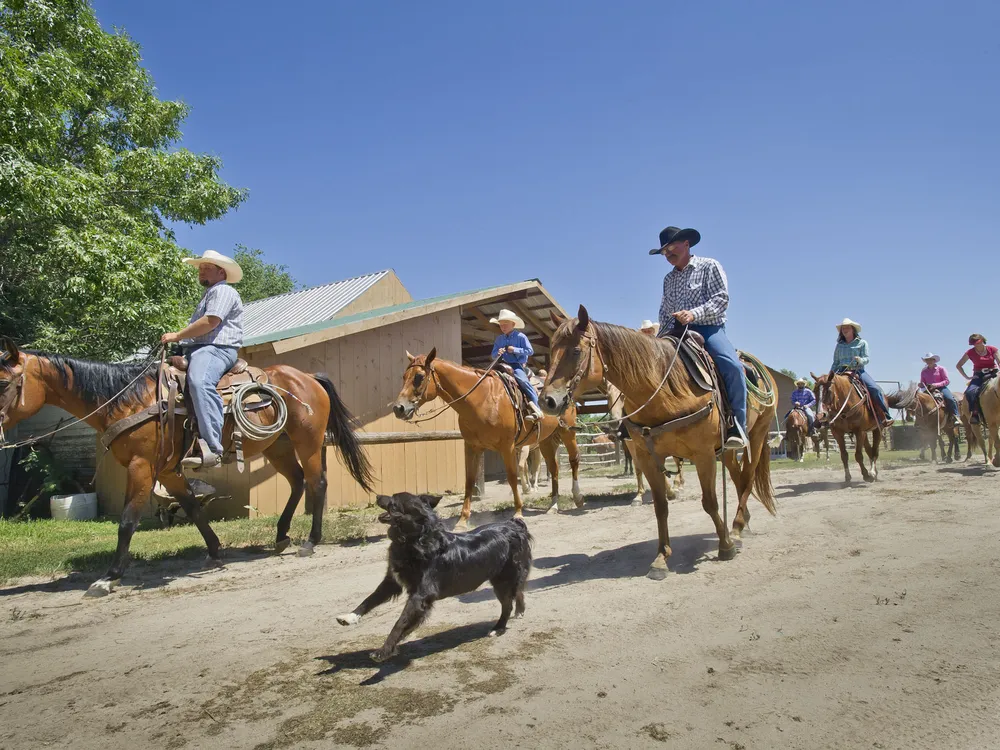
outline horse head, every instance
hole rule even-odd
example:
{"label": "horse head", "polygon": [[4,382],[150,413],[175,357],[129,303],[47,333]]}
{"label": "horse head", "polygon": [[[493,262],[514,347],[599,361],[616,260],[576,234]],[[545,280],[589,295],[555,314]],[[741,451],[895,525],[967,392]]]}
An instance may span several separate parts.
{"label": "horse head", "polygon": [[412,419],[417,409],[423,404],[436,398],[438,394],[437,381],[432,365],[436,357],[436,346],[426,355],[415,356],[406,351],[409,364],[404,372],[402,388],[392,406],[393,413],[398,418],[405,421]]}
{"label": "horse head", "polygon": [[599,355],[595,356],[597,344],[592,322],[585,307],[580,305],[577,318],[568,320],[551,312],[551,318],[557,329],[550,341],[550,364],[548,378],[541,392],[539,401],[542,408],[546,413],[558,415],[563,413],[579,390],[585,391],[603,383],[603,369]]}

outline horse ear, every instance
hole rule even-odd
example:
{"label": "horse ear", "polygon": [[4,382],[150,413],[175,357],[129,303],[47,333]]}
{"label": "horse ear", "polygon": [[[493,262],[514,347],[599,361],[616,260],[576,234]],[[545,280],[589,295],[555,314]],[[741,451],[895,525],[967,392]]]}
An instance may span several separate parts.
{"label": "horse ear", "polygon": [[578,311],[578,320],[577,329],[581,332],[586,330],[590,323],[589,314],[585,307],[581,304]]}
{"label": "horse ear", "polygon": [[550,319],[557,328],[565,322],[566,318],[558,313],[554,310],[550,310]]}
{"label": "horse ear", "polygon": [[416,357],[413,355],[408,351],[406,351],[405,354],[411,364],[415,361]]}
{"label": "horse ear", "polygon": [[810,370],[810,375],[815,383],[819,378],[811,371]]}
{"label": "horse ear", "polygon": [[2,336],[0,339],[0,353],[6,361],[16,363],[19,358],[19,351],[15,343],[10,337]]}
{"label": "horse ear", "polygon": [[436,347],[434,347],[428,354],[425,360],[424,366],[427,368],[429,367],[436,357]]}

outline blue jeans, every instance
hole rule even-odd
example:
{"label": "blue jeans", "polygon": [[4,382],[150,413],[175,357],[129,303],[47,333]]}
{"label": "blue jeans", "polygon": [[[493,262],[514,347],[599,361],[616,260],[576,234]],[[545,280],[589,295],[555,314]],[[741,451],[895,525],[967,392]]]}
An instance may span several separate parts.
{"label": "blue jeans", "polygon": [[537,395],[529,380],[526,372],[522,366],[518,364],[507,363],[513,368],[513,375],[525,396],[532,402],[537,405],[538,401]]}
{"label": "blue jeans", "polygon": [[958,405],[954,396],[948,387],[946,386],[937,389],[943,398],[946,404],[948,412],[952,414],[957,420],[958,416]]}
{"label": "blue jeans", "polygon": [[727,398],[735,419],[746,435],[747,429],[747,388],[744,369],[738,358],[737,352],[726,335],[725,326],[717,325],[692,325],[688,328],[704,336],[706,349],[715,363],[725,387]]}
{"label": "blue jeans", "polygon": [[984,384],[983,373],[975,372],[965,391],[965,397],[970,409],[970,415],[977,415],[981,418],[982,414],[979,402],[979,393]]}
{"label": "blue jeans", "polygon": [[187,378],[186,382],[197,420],[200,435],[215,454],[223,453],[221,442],[223,423],[223,402],[216,389],[220,380],[236,362],[238,350],[234,347],[223,347],[211,345],[185,347],[185,354],[188,360]]}
{"label": "blue jeans", "polygon": [[890,416],[890,412],[884,396],[884,393],[874,380],[863,368],[858,371],[861,380],[870,394],[871,398],[879,404],[888,419]]}

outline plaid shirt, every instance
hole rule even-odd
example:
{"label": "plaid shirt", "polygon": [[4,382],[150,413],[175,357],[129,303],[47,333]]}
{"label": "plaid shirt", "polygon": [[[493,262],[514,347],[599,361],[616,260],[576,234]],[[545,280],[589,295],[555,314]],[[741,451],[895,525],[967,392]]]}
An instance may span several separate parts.
{"label": "plaid shirt", "polygon": [[207,344],[240,348],[243,344],[243,306],[239,293],[224,281],[220,281],[207,289],[197,306],[189,324],[207,315],[218,317],[222,320],[216,328],[203,335],[190,339],[185,339],[180,342],[183,346],[194,346]]}
{"label": "plaid shirt", "polygon": [[659,312],[660,334],[664,333],[673,326],[673,313],[688,309],[694,316],[693,324],[710,325],[725,325],[729,299],[727,277],[720,263],[714,259],[692,255],[688,264],[683,270],[676,268],[665,276],[663,284],[663,294]]}
{"label": "plaid shirt", "polygon": [[[838,340],[833,359],[833,371],[845,369],[863,369],[869,362],[869,352],[867,342],[859,337],[857,337],[850,343]],[[855,363],[855,357],[860,358],[860,364]]]}
{"label": "plaid shirt", "polygon": [[806,388],[801,388],[793,391],[791,395],[791,403],[793,404],[798,403],[805,407],[809,407],[813,405],[815,401],[815,397],[812,391]]}

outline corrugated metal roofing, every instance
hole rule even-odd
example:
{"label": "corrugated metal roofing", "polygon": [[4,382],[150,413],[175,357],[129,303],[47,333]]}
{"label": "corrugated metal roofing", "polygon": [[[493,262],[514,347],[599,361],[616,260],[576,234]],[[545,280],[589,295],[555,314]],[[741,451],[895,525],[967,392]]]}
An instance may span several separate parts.
{"label": "corrugated metal roofing", "polygon": [[374,273],[280,295],[249,303],[244,307],[244,337],[246,342],[282,338],[278,334],[284,331],[309,326],[328,321],[388,274],[388,269]]}

